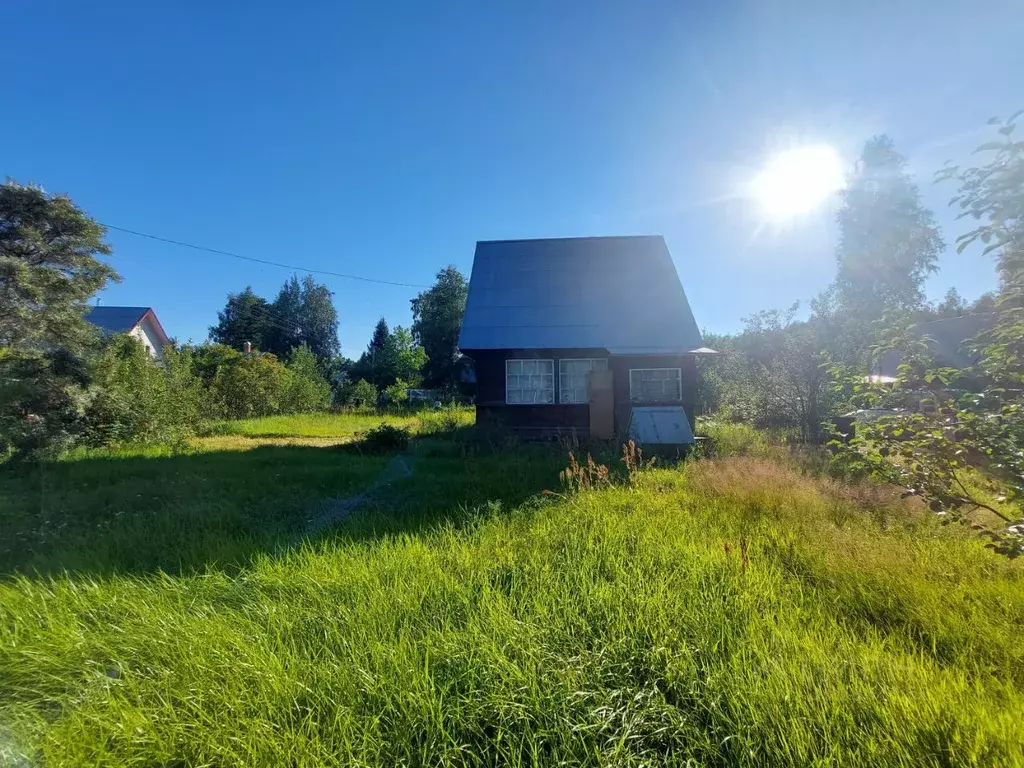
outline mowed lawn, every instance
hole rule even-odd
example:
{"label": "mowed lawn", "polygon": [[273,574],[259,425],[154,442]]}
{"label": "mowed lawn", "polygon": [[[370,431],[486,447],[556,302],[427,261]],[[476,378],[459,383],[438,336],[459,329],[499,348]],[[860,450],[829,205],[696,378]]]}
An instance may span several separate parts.
{"label": "mowed lawn", "polygon": [[1023,765],[1024,757],[1024,567],[990,553],[961,529],[945,527],[881,488],[846,486],[806,475],[789,459],[759,444],[756,452],[644,472],[632,483],[569,495],[557,483],[565,458],[557,448],[478,445],[432,436],[412,445],[413,475],[380,489],[365,509],[316,539],[296,535],[311,504],[369,483],[388,459],[330,447],[282,446],[170,456],[81,457],[51,466],[42,495],[60,515],[34,540],[34,478],[0,473],[4,534],[23,532],[37,547],[27,557],[19,547],[0,554],[6,580],[0,587],[0,763],[32,765],[609,765],[866,765]]}

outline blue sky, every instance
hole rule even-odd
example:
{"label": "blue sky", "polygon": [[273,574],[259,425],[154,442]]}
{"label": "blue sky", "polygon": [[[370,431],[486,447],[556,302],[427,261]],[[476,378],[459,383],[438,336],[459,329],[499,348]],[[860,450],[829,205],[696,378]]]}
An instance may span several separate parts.
{"label": "blue sky", "polygon": [[[931,184],[931,174],[947,159],[962,160],[986,135],[985,120],[1024,107],[1019,38],[1024,9],[1019,2],[699,2],[573,3],[61,2],[6,0],[0,8],[0,63],[7,74],[0,109],[0,174],[64,192],[102,222],[265,259],[407,283],[429,284],[438,268],[452,262],[468,273],[477,239],[656,233],[665,235],[700,326],[719,331],[735,330],[746,314],[811,298],[833,278],[836,233],[830,206],[786,228],[761,227],[755,204],[734,195],[777,150],[797,144],[829,142],[852,161],[865,138],[885,131],[906,156],[951,245],[963,228],[945,206],[954,189]],[[229,292],[252,287],[271,299],[289,272],[111,232],[113,263],[125,279],[102,296],[106,304],[153,305],[170,335],[201,340]],[[335,293],[344,353],[357,356],[382,313],[393,324],[408,324],[411,289],[322,277]],[[990,261],[949,247],[928,293],[937,298],[952,284],[970,299],[996,284]]]}

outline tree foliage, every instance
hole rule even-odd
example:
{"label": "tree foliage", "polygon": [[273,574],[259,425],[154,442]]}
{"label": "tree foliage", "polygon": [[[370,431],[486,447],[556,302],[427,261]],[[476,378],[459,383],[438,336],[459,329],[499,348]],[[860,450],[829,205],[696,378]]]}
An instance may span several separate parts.
{"label": "tree foliage", "polygon": [[[888,409],[888,416],[858,426],[856,437],[848,444],[837,443],[837,464],[847,471],[866,472],[906,487],[907,492],[921,496],[932,510],[949,520],[967,524],[987,537],[991,548],[1010,556],[1024,555],[1024,519],[1017,519],[1024,494],[1024,247],[1024,143],[1012,141],[1017,114],[1008,121],[993,121],[1000,138],[982,145],[977,152],[989,154],[985,165],[963,169],[953,166],[940,173],[939,179],[959,182],[959,192],[950,203],[961,207],[961,217],[972,217],[978,225],[958,238],[959,251],[979,240],[996,257],[1000,281],[994,326],[974,341],[979,363],[962,372],[938,367],[925,341],[899,327],[892,328],[883,346],[900,352],[901,358],[898,380],[892,388],[870,384],[852,375],[848,377],[856,406]],[[973,472],[993,482],[1001,498],[991,501],[969,481]]]}
{"label": "tree foliage", "polygon": [[195,375],[192,350],[165,349],[160,364],[155,361],[140,341],[126,334],[117,334],[106,341],[103,350],[94,360],[88,402],[83,417],[83,440],[90,445],[121,443],[182,445],[196,430],[202,417],[204,393],[201,380]]}
{"label": "tree foliage", "polygon": [[838,272],[836,279],[839,300],[842,306],[867,318],[879,318],[887,311],[916,309],[924,303],[923,282],[936,268],[938,256],[944,245],[931,213],[922,206],[918,189],[906,169],[906,161],[887,136],[877,136],[866,143],[855,170],[842,193],[843,205],[837,216],[841,241],[837,251]]}
{"label": "tree foliage", "polygon": [[92,332],[83,318],[87,300],[111,281],[119,279],[114,270],[99,258],[112,252],[102,239],[106,231],[65,196],[48,194],[36,186],[25,186],[9,181],[0,186],[0,345],[17,348],[41,346],[80,349]]}
{"label": "tree foliage", "polygon": [[378,393],[376,389],[370,382],[360,378],[354,378],[346,381],[340,390],[338,398],[341,405],[356,407],[372,407],[377,405]]}
{"label": "tree foliage", "polygon": [[330,404],[331,394],[330,384],[322,374],[316,357],[309,347],[304,344],[293,350],[289,361],[286,367],[287,371],[284,383],[284,392],[281,399],[281,410],[287,413],[299,413],[312,412],[324,409]]}
{"label": "tree foliage", "polygon": [[367,349],[353,365],[350,373],[352,377],[369,381],[377,389],[383,391],[400,379],[408,386],[418,386],[422,379],[422,372],[427,360],[424,349],[416,344],[411,331],[401,326],[396,326],[393,330],[389,330],[386,320],[382,317],[377,323]]}
{"label": "tree foliage", "polygon": [[750,422],[759,427],[795,429],[804,441],[817,441],[823,420],[827,418],[831,401],[831,389],[826,366],[824,325],[818,317],[807,321],[794,321],[799,305],[795,304],[786,311],[764,310],[746,319],[744,331],[736,336],[721,336],[707,339],[720,354],[700,361],[703,374],[702,388],[711,390],[703,395],[707,407],[726,409],[731,418]]}
{"label": "tree foliage", "polygon": [[213,342],[241,350],[245,342],[250,342],[254,350],[266,350],[271,337],[271,307],[269,302],[255,293],[249,285],[243,291],[236,294],[229,294],[225,308],[218,312],[218,323],[209,329],[210,338]]}
{"label": "tree foliage", "polygon": [[468,294],[468,281],[455,266],[450,265],[438,272],[434,286],[420,293],[411,303],[413,316],[412,333],[417,344],[423,348],[427,358],[423,370],[424,384],[429,387],[455,388],[458,377],[458,340]]}
{"label": "tree foliage", "polygon": [[0,347],[0,456],[13,451],[18,459],[29,460],[55,457],[60,451],[72,447],[82,432],[82,417],[87,399],[87,391],[90,381],[88,367],[83,359],[61,348],[46,350],[18,350]]}
{"label": "tree foliage", "polygon": [[306,344],[325,370],[340,351],[337,334],[338,317],[330,290],[307,275],[301,279],[293,275],[282,286],[274,302],[269,302],[256,294],[248,287],[240,294],[229,294],[225,308],[218,313],[218,324],[210,328],[210,340],[241,350],[245,341],[251,341],[255,351],[268,352],[282,359],[287,358],[293,349]]}

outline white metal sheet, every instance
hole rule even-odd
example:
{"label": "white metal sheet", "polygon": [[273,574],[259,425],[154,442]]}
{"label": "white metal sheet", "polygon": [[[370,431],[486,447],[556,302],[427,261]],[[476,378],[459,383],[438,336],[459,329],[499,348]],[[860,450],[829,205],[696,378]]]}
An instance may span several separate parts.
{"label": "white metal sheet", "polygon": [[646,406],[632,408],[628,433],[631,438],[641,444],[669,444],[674,445],[691,444],[695,442],[692,429],[684,409],[680,406]]}

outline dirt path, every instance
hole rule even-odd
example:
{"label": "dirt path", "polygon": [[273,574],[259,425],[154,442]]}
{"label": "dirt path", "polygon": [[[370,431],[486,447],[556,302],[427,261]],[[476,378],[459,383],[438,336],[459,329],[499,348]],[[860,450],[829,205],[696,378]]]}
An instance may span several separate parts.
{"label": "dirt path", "polygon": [[376,491],[396,481],[412,475],[415,463],[415,457],[409,454],[399,454],[392,459],[370,486],[360,493],[346,498],[324,500],[314,508],[313,513],[303,532],[304,536],[319,534],[335,525],[366,503]]}

